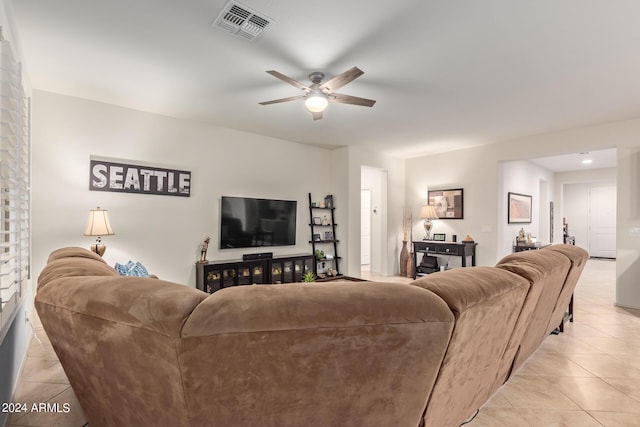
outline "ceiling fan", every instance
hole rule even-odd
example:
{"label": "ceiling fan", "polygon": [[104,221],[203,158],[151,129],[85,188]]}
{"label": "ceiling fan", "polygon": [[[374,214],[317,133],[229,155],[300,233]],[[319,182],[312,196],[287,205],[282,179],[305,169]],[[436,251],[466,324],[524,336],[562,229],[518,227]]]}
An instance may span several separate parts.
{"label": "ceiling fan", "polygon": [[329,102],[372,107],[376,101],[364,98],[341,94],[333,91],[344,86],[365,73],[357,67],[353,67],[322,84],[324,73],[320,72],[313,72],[308,76],[312,83],[311,85],[306,85],[274,70],[266,71],[266,72],[283,81],[297,88],[302,90],[305,94],[258,103],[261,105],[266,105],[303,99],[305,100],[305,106],[312,114],[314,120],[322,119],[323,113]]}

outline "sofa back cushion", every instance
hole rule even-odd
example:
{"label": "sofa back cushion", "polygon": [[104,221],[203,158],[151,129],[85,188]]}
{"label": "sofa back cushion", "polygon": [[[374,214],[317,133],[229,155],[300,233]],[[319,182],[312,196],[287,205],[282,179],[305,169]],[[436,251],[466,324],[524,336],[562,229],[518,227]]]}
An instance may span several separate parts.
{"label": "sofa back cushion", "polygon": [[446,302],[454,314],[456,319],[453,334],[446,353],[424,415],[425,426],[456,426],[461,424],[495,392],[494,380],[499,370],[501,358],[505,350],[529,288],[529,282],[523,278],[507,271],[489,267],[476,267],[472,268],[461,268],[431,274],[411,283],[433,292]]}
{"label": "sofa back cushion", "polygon": [[417,426],[437,374],[453,328],[454,316],[442,299],[426,290],[404,284],[372,282],[327,282],[329,283],[243,286],[226,288],[213,294],[197,307],[184,326],[180,354],[185,393],[195,425],[208,425],[214,419],[219,426],[254,425],[280,427],[297,427],[305,425],[340,426]]}
{"label": "sofa back cushion", "polygon": [[564,316],[571,299],[579,278],[583,271],[589,257],[588,252],[582,248],[572,245],[560,244],[558,245],[553,245],[543,250],[548,251],[552,251],[560,253],[567,257],[570,262],[570,269],[554,308],[547,329],[548,333],[558,327]]}
{"label": "sofa back cushion", "polygon": [[43,287],[59,278],[68,277],[110,276],[118,276],[117,272],[111,267],[101,260],[96,260],[89,257],[77,257],[58,257],[49,262],[38,277],[38,289]]}
{"label": "sofa back cushion", "polygon": [[64,247],[51,252],[48,258],[47,263],[51,262],[58,259],[65,258],[83,258],[92,259],[106,264],[102,257],[96,253],[80,247]]}
{"label": "sofa back cushion", "polygon": [[497,263],[496,267],[519,275],[525,279],[531,284],[531,288],[518,323],[511,336],[509,346],[503,357],[501,374],[496,378],[498,382],[502,383],[526,361],[548,335],[547,327],[570,268],[569,259],[561,254],[553,251],[539,250],[514,253],[506,256]]}

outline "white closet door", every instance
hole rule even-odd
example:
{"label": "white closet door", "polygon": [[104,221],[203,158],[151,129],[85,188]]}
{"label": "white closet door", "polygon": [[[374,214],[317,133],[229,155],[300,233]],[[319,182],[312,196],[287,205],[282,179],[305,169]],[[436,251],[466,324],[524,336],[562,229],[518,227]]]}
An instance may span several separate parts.
{"label": "white closet door", "polygon": [[590,222],[589,226],[590,240],[589,251],[591,256],[597,257],[616,258],[616,186],[592,186],[590,192]]}

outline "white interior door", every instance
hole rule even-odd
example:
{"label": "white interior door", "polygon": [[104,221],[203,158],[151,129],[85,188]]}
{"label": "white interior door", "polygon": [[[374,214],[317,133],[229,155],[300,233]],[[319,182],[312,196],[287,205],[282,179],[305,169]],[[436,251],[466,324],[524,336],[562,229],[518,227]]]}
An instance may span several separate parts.
{"label": "white interior door", "polygon": [[590,210],[589,233],[589,249],[590,255],[595,257],[616,258],[616,186],[593,186],[590,190]]}
{"label": "white interior door", "polygon": [[371,261],[371,189],[363,189],[361,192],[361,265],[369,265]]}

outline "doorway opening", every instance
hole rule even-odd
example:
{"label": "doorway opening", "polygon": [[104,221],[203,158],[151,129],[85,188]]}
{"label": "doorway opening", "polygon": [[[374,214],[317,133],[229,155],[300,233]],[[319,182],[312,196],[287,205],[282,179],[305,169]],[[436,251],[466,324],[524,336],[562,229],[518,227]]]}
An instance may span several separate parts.
{"label": "doorway opening", "polygon": [[371,277],[371,274],[386,274],[387,266],[386,260],[388,252],[386,243],[386,232],[387,216],[386,212],[387,198],[387,171],[367,166],[361,166],[361,228],[360,251],[361,277]]}

